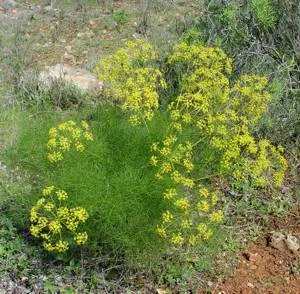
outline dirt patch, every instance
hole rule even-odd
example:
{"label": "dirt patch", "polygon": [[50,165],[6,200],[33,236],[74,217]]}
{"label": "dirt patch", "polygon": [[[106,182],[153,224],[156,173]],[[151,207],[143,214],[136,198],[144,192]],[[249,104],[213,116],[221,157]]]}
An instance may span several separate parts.
{"label": "dirt patch", "polygon": [[274,248],[270,242],[270,235],[276,231],[286,236],[293,236],[297,238],[299,244],[300,236],[300,209],[299,207],[292,210],[290,216],[284,219],[273,217],[271,218],[265,235],[257,241],[249,244],[246,251],[240,253],[240,262],[238,267],[233,274],[232,278],[218,282],[215,286],[213,293],[220,293],[224,294],[241,293],[291,293],[295,294],[300,293],[300,252],[291,252],[288,247]]}

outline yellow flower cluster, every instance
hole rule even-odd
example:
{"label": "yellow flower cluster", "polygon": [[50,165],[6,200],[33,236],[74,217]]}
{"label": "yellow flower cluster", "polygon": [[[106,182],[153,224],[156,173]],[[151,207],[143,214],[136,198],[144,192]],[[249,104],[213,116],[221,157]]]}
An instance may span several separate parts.
{"label": "yellow flower cluster", "polygon": [[47,157],[49,161],[53,163],[57,162],[62,161],[64,157],[64,153],[68,152],[72,147],[79,152],[83,152],[85,149],[85,142],[89,141],[93,141],[93,136],[89,129],[89,124],[85,121],[83,121],[79,124],[71,120],[59,124],[57,127],[50,128],[49,133],[49,139],[47,145],[48,153]]}
{"label": "yellow flower cluster", "polygon": [[[184,246],[182,245],[194,246],[198,245],[201,241],[206,240],[212,235],[212,229],[207,225],[206,231],[198,229],[205,219],[207,223],[220,223],[224,217],[221,211],[214,211],[218,199],[217,193],[209,190],[203,186],[200,187],[193,175],[194,167],[193,159],[194,155],[193,143],[187,139],[181,142],[181,131],[190,123],[191,115],[183,114],[171,105],[169,110],[171,121],[166,137],[160,142],[153,143],[151,149],[153,153],[150,159],[150,164],[157,168],[156,178],[160,180],[165,179],[171,180],[173,187],[167,188],[163,195],[164,199],[169,202],[171,208],[162,213],[162,222],[157,228],[157,232],[161,238],[167,238],[173,246]],[[175,123],[182,126],[181,128],[176,127]]]}
{"label": "yellow flower cluster", "polygon": [[159,96],[157,90],[159,88],[165,88],[166,84],[161,73],[154,65],[156,59],[156,55],[150,43],[140,39],[125,42],[125,48],[119,49],[116,53],[101,60],[95,70],[100,80],[105,82],[110,86],[104,91],[108,98],[113,98],[120,102],[122,108],[130,113],[129,121],[134,125],[153,119],[153,111],[158,108],[158,100]]}
{"label": "yellow flower cluster", "polygon": [[182,78],[182,90],[176,101],[169,106],[170,115],[172,119],[183,126],[187,123],[186,117],[189,117],[188,122],[196,127],[199,131],[200,142],[209,140],[210,145],[220,157],[220,170],[225,176],[230,175],[234,180],[251,182],[255,186],[265,187],[267,183],[278,187],[282,184],[286,168],[286,162],[282,154],[282,147],[276,148],[267,140],[257,141],[251,134],[251,130],[267,109],[267,105],[270,100],[270,95],[266,90],[268,79],[255,75],[243,75],[231,88],[229,79],[232,71],[232,60],[226,56],[222,50],[217,48],[208,48],[197,45],[189,45],[181,43],[174,48],[174,53],[169,59],[170,64],[179,63],[187,66]]}
{"label": "yellow flower cluster", "polygon": [[209,239],[213,233],[210,224],[222,222],[224,216],[222,211],[217,209],[218,196],[219,192],[209,188],[209,174],[201,180],[197,174],[193,160],[196,154],[201,154],[205,145],[205,153],[212,156],[202,156],[200,164],[204,167],[213,166],[217,175],[240,182],[246,181],[255,187],[263,187],[270,183],[277,187],[282,184],[286,167],[286,161],[282,155],[282,147],[276,148],[267,140],[257,141],[251,134],[251,130],[265,111],[270,98],[269,93],[265,89],[268,82],[266,78],[257,76],[243,75],[232,87],[230,80],[232,69],[232,61],[221,49],[181,43],[174,47],[174,52],[168,59],[170,64],[180,65],[182,72],[180,84],[181,90],[176,100],[168,106],[168,111],[171,121],[164,139],[160,142],[153,143],[150,164],[157,168],[156,178],[160,180],[166,179],[173,184],[163,194],[164,199],[172,205],[162,214],[161,224],[157,228],[157,232],[162,238],[166,238],[175,246],[189,245],[194,246],[203,240]]}
{"label": "yellow flower cluster", "polygon": [[[180,195],[174,188],[165,191],[164,198],[169,201],[173,211],[167,210],[162,214],[162,220],[161,224],[157,226],[157,232],[161,238],[168,239],[173,246],[180,246],[184,245],[189,246],[196,246],[202,241],[208,240],[212,236],[213,232],[209,224],[218,224],[222,222],[224,216],[222,211],[220,210],[215,211],[215,207],[218,199],[216,191],[209,191],[206,187],[201,187],[196,193],[196,189],[189,189],[189,196]],[[183,193],[184,189],[180,192]]]}
{"label": "yellow flower cluster", "polygon": [[[68,198],[67,192],[61,189],[57,189],[53,186],[47,186],[42,190],[42,195],[31,209],[30,214],[30,220],[31,224],[30,231],[34,237],[43,239],[43,246],[45,250],[50,251],[64,252],[67,251],[70,245],[70,240],[73,240],[78,245],[82,245],[86,243],[88,236],[86,232],[79,232],[78,230],[81,224],[85,223],[88,217],[87,211],[81,207],[70,208],[64,203]],[[67,240],[63,240],[64,237]]]}

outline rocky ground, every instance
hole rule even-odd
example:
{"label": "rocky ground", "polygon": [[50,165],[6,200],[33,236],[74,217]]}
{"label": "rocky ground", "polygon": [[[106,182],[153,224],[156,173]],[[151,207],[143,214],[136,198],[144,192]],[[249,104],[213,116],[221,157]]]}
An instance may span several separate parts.
{"label": "rocky ground", "polygon": [[300,253],[299,249],[300,231],[300,209],[296,208],[291,211],[289,216],[285,218],[271,218],[267,227],[265,235],[256,241],[249,244],[246,250],[238,254],[240,261],[238,268],[233,272],[231,277],[221,281],[214,285],[214,293],[226,294],[237,293],[268,293],[277,294],[286,293],[295,294],[300,293]]}

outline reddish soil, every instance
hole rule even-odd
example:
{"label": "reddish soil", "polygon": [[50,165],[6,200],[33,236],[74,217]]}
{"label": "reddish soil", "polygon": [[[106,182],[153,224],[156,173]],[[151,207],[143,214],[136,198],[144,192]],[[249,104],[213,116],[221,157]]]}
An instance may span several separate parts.
{"label": "reddish soil", "polygon": [[249,244],[247,250],[240,254],[240,262],[238,267],[233,274],[232,278],[218,283],[214,288],[213,293],[223,294],[244,293],[283,293],[300,294],[300,251],[293,253],[286,248],[276,249],[272,247],[268,243],[268,237],[270,232],[280,232],[286,235],[291,234],[297,238],[299,244],[300,236],[300,207],[293,209],[289,217],[284,220],[275,217],[271,219],[267,228],[265,236],[260,239],[256,242]]}

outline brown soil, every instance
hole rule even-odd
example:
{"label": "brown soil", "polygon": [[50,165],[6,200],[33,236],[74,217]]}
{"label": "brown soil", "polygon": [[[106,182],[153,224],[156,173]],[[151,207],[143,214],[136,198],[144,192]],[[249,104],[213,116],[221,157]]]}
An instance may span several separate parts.
{"label": "brown soil", "polygon": [[299,243],[300,235],[300,209],[299,207],[292,210],[290,216],[285,219],[271,218],[264,237],[255,242],[249,244],[246,251],[240,254],[240,262],[238,267],[233,274],[232,278],[221,281],[215,285],[213,293],[223,294],[244,293],[288,293],[295,294],[300,293],[300,252],[292,253],[287,248],[275,249],[268,244],[268,238],[271,232],[280,232],[286,235],[291,234],[297,238]]}

